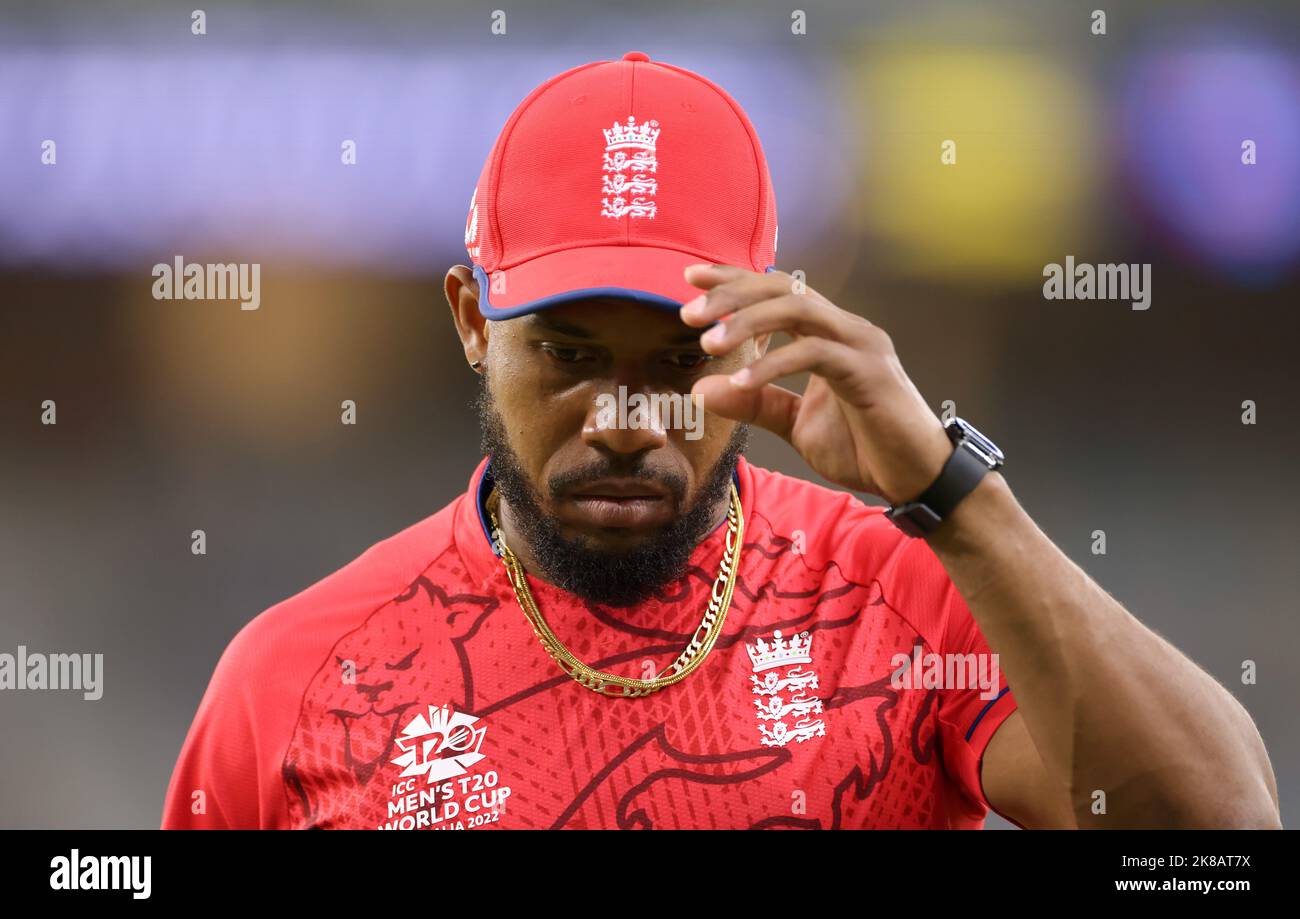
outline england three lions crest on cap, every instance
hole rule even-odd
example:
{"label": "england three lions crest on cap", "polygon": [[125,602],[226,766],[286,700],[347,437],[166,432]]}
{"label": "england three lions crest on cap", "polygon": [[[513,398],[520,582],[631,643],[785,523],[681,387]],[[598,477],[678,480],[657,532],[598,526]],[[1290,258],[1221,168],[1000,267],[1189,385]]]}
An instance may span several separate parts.
{"label": "england three lions crest on cap", "polygon": [[655,195],[657,191],[657,179],[648,174],[657,173],[656,145],[661,131],[658,121],[652,119],[638,125],[633,115],[629,115],[625,124],[615,122],[612,127],[603,131],[606,143],[603,157],[602,198],[601,216],[619,218],[629,214],[632,218],[654,219],[656,212]]}

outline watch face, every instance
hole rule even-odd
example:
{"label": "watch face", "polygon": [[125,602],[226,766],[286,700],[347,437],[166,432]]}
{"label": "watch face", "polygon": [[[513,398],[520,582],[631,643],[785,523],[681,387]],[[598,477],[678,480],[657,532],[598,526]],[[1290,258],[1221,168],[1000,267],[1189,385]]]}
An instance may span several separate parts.
{"label": "watch face", "polygon": [[1005,457],[999,448],[972,425],[960,418],[955,417],[948,423],[961,434],[961,441],[992,469],[997,469],[1003,465]]}

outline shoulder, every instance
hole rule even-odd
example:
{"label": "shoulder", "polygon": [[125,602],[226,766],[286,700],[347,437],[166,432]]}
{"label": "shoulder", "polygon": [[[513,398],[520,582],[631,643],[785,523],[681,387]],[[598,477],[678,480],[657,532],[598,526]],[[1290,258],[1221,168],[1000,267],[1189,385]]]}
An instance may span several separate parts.
{"label": "shoulder", "polygon": [[[281,784],[284,752],[290,745],[307,691],[318,679],[337,685],[339,680],[324,671],[343,635],[356,632],[376,612],[387,607],[429,568],[455,551],[450,522],[461,498],[432,516],[376,544],[348,564],[295,595],[266,609],[241,628],[222,653],[189,729],[169,786],[163,821],[164,827],[260,827],[293,825],[285,810],[289,801]],[[194,788],[209,792],[207,816],[196,816],[190,808]]]}
{"label": "shoulder", "polygon": [[240,629],[223,653],[214,682],[249,678],[290,677],[318,667],[341,635],[361,624],[368,616],[402,594],[420,575],[445,555],[456,550],[451,526],[462,495],[438,512],[377,543],[349,563],[296,594],[265,609]]}
{"label": "shoulder", "polygon": [[867,504],[852,492],[842,491],[750,464],[755,490],[753,513],[765,519],[775,534],[795,542],[812,565],[833,561],[848,573],[871,574],[879,570],[881,564],[902,547],[907,537],[884,517],[884,508]]}

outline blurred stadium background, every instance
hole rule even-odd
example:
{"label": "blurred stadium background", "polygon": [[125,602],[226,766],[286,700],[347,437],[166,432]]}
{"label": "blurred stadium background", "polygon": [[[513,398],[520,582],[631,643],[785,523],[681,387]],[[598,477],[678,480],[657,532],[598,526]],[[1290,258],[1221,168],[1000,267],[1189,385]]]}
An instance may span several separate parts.
{"label": "blurred stadium background", "polygon": [[[190,8],[166,2],[0,6],[0,648],[105,653],[105,697],[91,705],[74,693],[0,693],[0,827],[156,827],[166,782],[203,688],[224,645],[246,621],[456,496],[478,459],[473,389],[440,293],[446,267],[464,261],[464,214],[479,169],[508,113],[536,83],[573,65],[638,50],[707,75],[749,111],[767,150],[781,214],[778,266],[890,330],[909,371],[936,410],[949,398],[1008,451],[1010,483],[1046,532],[1129,608],[1229,687],[1255,717],[1275,762],[1287,825],[1300,821],[1299,541],[1295,490],[1300,208],[1300,11],[1294,3],[804,3],[809,34],[792,36],[790,4],[659,2],[622,11],[584,3],[205,3],[207,35],[190,34]],[[262,264],[261,309],[244,312],[232,301],[154,301],[150,267],[176,257]],[[1042,267],[1069,255],[1086,262],[1151,262],[1154,299],[1145,313],[1120,302],[1043,300]],[[812,475],[783,443],[758,434],[751,459],[797,475]],[[957,141],[957,166],[938,166],[939,144]],[[339,424],[341,400],[357,401],[358,425]],[[191,555],[190,532],[207,531],[208,555]],[[491,8],[506,10],[506,35],[490,34]],[[1094,7],[1107,9],[1107,35],[1090,33]],[[58,402],[58,426],[39,423],[45,399]],[[340,165],[342,140],[357,141],[357,165]],[[1106,530],[1108,555],[1090,554],[1093,530]],[[1240,165],[1245,138],[1258,144],[1258,165]],[[43,140],[57,141],[57,166],[41,165]],[[1258,403],[1258,425],[1241,424],[1245,399]],[[1242,685],[1242,661],[1257,662],[1258,684]]]}

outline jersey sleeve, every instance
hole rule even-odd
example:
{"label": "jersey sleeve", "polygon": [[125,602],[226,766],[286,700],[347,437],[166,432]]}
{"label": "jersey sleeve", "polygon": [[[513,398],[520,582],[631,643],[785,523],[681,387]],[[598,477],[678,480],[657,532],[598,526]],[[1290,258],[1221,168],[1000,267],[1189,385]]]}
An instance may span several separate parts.
{"label": "jersey sleeve", "polygon": [[944,661],[946,678],[940,693],[937,716],[944,769],[966,799],[980,811],[991,808],[982,788],[981,767],[984,751],[999,726],[1017,709],[1016,701],[999,664],[998,656],[992,651],[967,605],[929,545],[921,540],[912,540],[907,549],[913,574],[912,585],[916,600],[933,615],[932,642]]}
{"label": "jersey sleeve", "polygon": [[250,829],[271,826],[277,809],[276,788],[267,788],[265,767],[257,759],[267,746],[260,733],[255,694],[263,681],[258,680],[254,665],[258,649],[251,628],[245,627],[227,647],[216,667],[182,747],[167,790],[161,825],[163,829]]}
{"label": "jersey sleeve", "polygon": [[948,651],[976,662],[975,672],[987,674],[988,686],[945,689],[939,711],[939,721],[943,739],[944,768],[957,782],[965,796],[985,808],[991,807],[983,791],[981,772],[984,751],[997,729],[1017,708],[1016,700],[998,663],[997,655],[992,652],[962,598],[955,588],[948,582]]}

